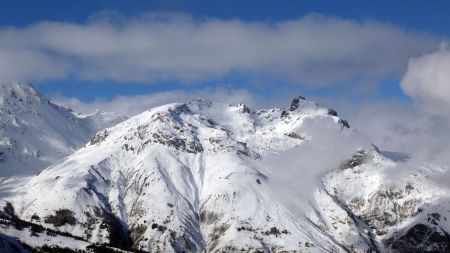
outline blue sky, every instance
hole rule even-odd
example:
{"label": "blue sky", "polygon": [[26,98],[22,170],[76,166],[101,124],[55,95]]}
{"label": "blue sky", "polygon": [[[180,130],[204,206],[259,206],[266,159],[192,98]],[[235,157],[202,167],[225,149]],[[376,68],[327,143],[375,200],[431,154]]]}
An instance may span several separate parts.
{"label": "blue sky", "polygon": [[[31,1],[17,0],[3,2],[0,11],[0,25],[4,28],[13,27],[25,35],[27,28],[43,21],[49,21],[59,24],[68,23],[88,27],[93,17],[102,12],[116,13],[128,20],[149,12],[182,12],[193,17],[193,22],[208,23],[205,19],[216,18],[228,23],[236,18],[251,29],[253,23],[268,24],[269,30],[272,23],[293,21],[315,13],[333,20],[329,22],[356,22],[366,28],[365,22],[379,23],[388,28],[396,29],[398,33],[426,34],[436,41],[445,40],[450,32],[450,16],[448,12],[450,5],[449,1],[361,1],[235,1],[87,1]],[[52,96],[74,97],[82,101],[92,101],[99,98],[112,99],[119,95],[129,96],[175,90],[189,91],[219,87],[251,90],[263,97],[270,97],[280,89],[315,97],[337,97],[356,102],[369,99],[374,100],[396,99],[410,101],[398,85],[407,66],[408,55],[402,55],[398,57],[399,65],[368,77],[368,70],[363,70],[354,74],[349,73],[345,78],[339,78],[316,82],[317,76],[311,77],[315,80],[292,76],[296,66],[285,65],[281,71],[267,74],[263,67],[250,71],[233,66],[223,74],[218,70],[212,74],[201,69],[194,73],[200,72],[201,77],[193,80],[184,76],[177,78],[147,78],[136,80],[129,80],[122,78],[111,78],[112,75],[88,77],[69,71],[64,74],[59,74],[42,77],[36,77],[31,74],[24,79],[33,82],[45,95]],[[423,47],[415,45],[407,52],[413,52],[412,57],[420,55]],[[64,56],[66,60],[77,66],[85,63],[77,59]],[[358,62],[349,64],[352,68],[367,64],[358,58]],[[423,53],[428,52],[432,43],[424,42]],[[368,68],[379,67],[382,62],[367,63]],[[49,56],[59,55],[46,47],[43,52],[51,51]],[[407,43],[410,38],[406,38],[393,43]],[[280,61],[277,57],[270,67],[277,66]],[[391,50],[388,45],[379,50],[386,51]],[[339,68],[323,74],[338,72]],[[397,38],[395,34],[387,38]],[[322,62],[317,66],[322,67]]]}
{"label": "blue sky", "polygon": [[0,21],[2,25],[24,26],[37,21],[44,20],[85,22],[88,17],[95,13],[106,9],[118,11],[126,15],[135,15],[142,12],[159,10],[168,11],[182,11],[191,13],[197,16],[208,16],[224,18],[238,18],[246,20],[262,20],[266,19],[277,20],[283,20],[295,18],[313,12],[321,13],[327,15],[336,15],[344,18],[355,19],[374,19],[413,29],[422,30],[447,35],[450,31],[450,27],[446,24],[450,23],[450,17],[448,13],[450,3],[444,0],[424,1],[417,0],[405,1],[396,0],[364,1],[352,1],[348,0],[336,1],[319,0],[309,1],[260,1],[256,0],[242,1],[201,1],[170,0],[164,1],[143,1],[135,0],[127,1],[113,0],[109,1],[103,0],[60,1],[56,0],[37,1],[18,0],[4,0],[0,12]]}

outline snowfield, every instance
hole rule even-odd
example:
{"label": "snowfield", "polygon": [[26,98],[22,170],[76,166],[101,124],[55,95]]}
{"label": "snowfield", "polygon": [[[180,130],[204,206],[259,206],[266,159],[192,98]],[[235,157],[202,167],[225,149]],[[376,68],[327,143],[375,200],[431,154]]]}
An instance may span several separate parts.
{"label": "snowfield", "polygon": [[[444,252],[450,251],[449,199],[447,190],[434,184],[430,176],[441,172],[432,169],[412,168],[410,173],[395,181],[388,180],[389,173],[397,169],[398,164],[384,155],[331,109],[321,107],[317,104],[302,97],[297,97],[286,107],[254,111],[244,105],[219,104],[200,99],[184,104],[170,104],[154,108],[111,127],[99,131],[80,149],[60,160],[45,158],[54,163],[36,175],[31,177],[2,179],[0,190],[0,247],[10,252],[14,244],[23,243],[22,251],[30,251],[26,246],[41,247],[45,244],[84,250],[96,243],[124,250],[141,250],[147,252]],[[64,129],[74,135],[61,135],[65,138],[81,140],[90,132],[81,122],[93,116],[77,117],[61,108],[47,103],[43,108],[53,107],[59,129]],[[69,150],[79,144],[54,137],[41,137],[42,142],[29,146],[40,150],[44,142],[56,150]],[[14,118],[19,123],[34,113],[25,108],[22,116],[0,116]],[[20,129],[9,125],[3,133],[6,144],[12,130]],[[28,236],[37,225],[54,232],[35,232],[34,236]],[[43,129],[37,136],[49,136],[56,131]],[[27,163],[25,158],[16,157],[18,166]],[[21,222],[28,224],[21,231],[16,224]],[[9,166],[13,161],[6,160],[0,166]],[[35,94],[33,102],[44,99]],[[109,125],[97,122],[97,128]],[[52,154],[49,149],[41,154]],[[64,125],[67,119],[74,123]]]}
{"label": "snowfield", "polygon": [[126,119],[124,116],[98,111],[89,115],[74,115],[69,109],[53,104],[41,95],[31,85],[13,82],[0,82],[0,177],[32,175],[77,150],[99,130],[116,124]]}

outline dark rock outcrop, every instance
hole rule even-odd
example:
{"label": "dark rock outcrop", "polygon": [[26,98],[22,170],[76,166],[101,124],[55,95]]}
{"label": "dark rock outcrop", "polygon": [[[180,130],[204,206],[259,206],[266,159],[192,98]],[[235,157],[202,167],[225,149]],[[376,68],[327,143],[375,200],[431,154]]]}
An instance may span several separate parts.
{"label": "dark rock outcrop", "polygon": [[291,111],[294,111],[299,108],[300,100],[305,100],[305,98],[301,96],[297,96],[299,97],[294,98],[292,101],[290,108]]}

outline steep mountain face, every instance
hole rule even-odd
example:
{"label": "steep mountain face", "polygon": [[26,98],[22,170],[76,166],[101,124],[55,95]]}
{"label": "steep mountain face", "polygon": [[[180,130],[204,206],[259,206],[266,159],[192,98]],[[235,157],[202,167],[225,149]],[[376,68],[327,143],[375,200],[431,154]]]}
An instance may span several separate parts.
{"label": "steep mountain face", "polygon": [[41,95],[30,85],[20,83],[4,82],[0,84],[0,177],[34,174],[44,168],[80,148],[95,132],[124,120],[122,116],[100,112],[89,115],[73,115],[71,111],[63,107],[53,104]]}
{"label": "steep mountain face", "polygon": [[187,104],[171,104],[151,109],[117,125],[99,132],[81,149],[44,170],[39,175],[10,186],[0,202],[0,231],[3,235],[3,243],[9,247],[18,240],[33,247],[40,247],[45,244],[86,249],[92,243],[106,244],[112,247],[157,252],[402,252],[445,251],[449,249],[447,214],[448,210],[447,191],[433,185],[430,174],[438,172],[421,168],[411,172],[395,182],[389,181],[389,174],[397,169],[397,163],[387,158],[350,128],[348,122],[339,118],[334,110],[323,108],[299,96],[288,107],[254,111],[243,105],[216,104],[205,100],[195,100]]}
{"label": "steep mountain face", "polygon": [[[343,243],[352,253],[355,249],[353,242],[355,237],[349,235],[356,232],[363,237],[372,250],[379,252],[448,252],[450,248],[449,232],[450,228],[447,218],[450,214],[448,207],[450,203],[448,188],[437,185],[433,178],[443,172],[426,166],[416,169],[412,168],[403,173],[399,173],[400,168],[396,163],[381,155],[377,148],[373,147],[366,151],[360,150],[350,159],[343,163],[339,169],[332,171],[322,178],[323,188],[316,193],[317,206],[323,209],[319,217],[312,215],[317,224],[321,224],[324,231]],[[328,206],[331,199],[334,207]]]}

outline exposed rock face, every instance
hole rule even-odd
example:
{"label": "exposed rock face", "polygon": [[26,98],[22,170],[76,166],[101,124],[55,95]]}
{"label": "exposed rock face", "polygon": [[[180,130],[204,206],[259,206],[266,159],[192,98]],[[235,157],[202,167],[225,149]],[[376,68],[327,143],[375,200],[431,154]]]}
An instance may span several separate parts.
{"label": "exposed rock face", "polygon": [[372,157],[363,150],[360,150],[354,154],[352,158],[346,161],[341,165],[341,169],[351,169],[364,164],[365,163],[369,161]]}
{"label": "exposed rock face", "polygon": [[337,112],[333,109],[329,108],[328,110],[328,114],[334,116],[338,116]]}
{"label": "exposed rock face", "polygon": [[395,163],[383,157],[375,146],[367,151],[360,150],[350,159],[343,164],[340,171],[335,171],[327,175],[323,180],[325,188],[337,202],[343,205],[366,226],[366,230],[372,239],[377,243],[373,245],[378,251],[397,252],[447,252],[450,246],[448,234],[449,224],[446,217],[450,214],[448,209],[443,209],[449,192],[438,188],[430,178],[430,171],[414,170],[405,177],[399,178],[394,182],[384,182],[384,174],[396,169]]}
{"label": "exposed rock face", "polygon": [[301,100],[305,100],[305,98],[301,96],[297,96],[299,97],[294,98],[292,102],[290,107],[290,111],[294,111],[298,109],[300,106],[300,102]]}
{"label": "exposed rock face", "polygon": [[435,226],[430,226],[430,224],[421,224],[419,223],[408,229],[406,233],[396,238],[394,237],[386,240],[386,243],[389,245],[393,252],[397,252],[401,253],[406,252],[450,252],[450,236],[448,232],[439,227]]}
{"label": "exposed rock face", "polygon": [[348,128],[350,128],[350,126],[347,120],[339,119],[338,123],[340,123],[343,127]]}

